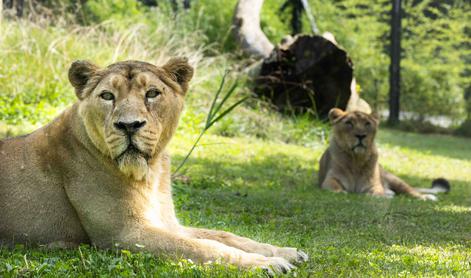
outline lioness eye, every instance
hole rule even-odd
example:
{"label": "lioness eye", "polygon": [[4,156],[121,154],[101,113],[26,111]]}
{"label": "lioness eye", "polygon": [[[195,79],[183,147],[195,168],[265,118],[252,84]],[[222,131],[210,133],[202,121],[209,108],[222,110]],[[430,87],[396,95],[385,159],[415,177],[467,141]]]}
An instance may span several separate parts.
{"label": "lioness eye", "polygon": [[366,122],[365,125],[366,127],[370,127],[371,125],[371,123],[370,122]]}
{"label": "lioness eye", "polygon": [[108,101],[114,100],[114,96],[111,92],[107,91],[103,91],[100,95],[101,98]]}
{"label": "lioness eye", "polygon": [[344,123],[346,124],[346,125],[350,127],[353,127],[353,123],[350,121],[348,121]]}
{"label": "lioness eye", "polygon": [[155,89],[151,89],[147,91],[146,94],[146,98],[154,98],[161,94],[161,92],[159,90]]}

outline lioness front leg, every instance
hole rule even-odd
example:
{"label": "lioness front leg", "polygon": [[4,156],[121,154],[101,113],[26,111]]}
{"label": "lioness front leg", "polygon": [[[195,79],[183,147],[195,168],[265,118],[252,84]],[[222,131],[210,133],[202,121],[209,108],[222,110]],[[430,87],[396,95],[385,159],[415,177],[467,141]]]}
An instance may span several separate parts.
{"label": "lioness front leg", "polygon": [[121,236],[119,242],[121,246],[133,251],[143,251],[139,246],[143,246],[144,250],[150,251],[156,255],[167,255],[178,258],[186,258],[201,263],[212,261],[220,261],[236,265],[245,268],[261,268],[273,273],[287,273],[295,267],[285,259],[280,257],[269,257],[253,253],[249,253],[214,240],[194,238],[170,231],[153,227],[147,226],[137,228],[132,231]]}
{"label": "lioness front leg", "polygon": [[327,177],[323,182],[321,185],[321,188],[330,190],[334,192],[340,193],[341,192],[346,192],[342,185],[341,184],[337,179],[331,177]]}
{"label": "lioness front leg", "polygon": [[229,246],[251,253],[255,253],[270,257],[281,257],[292,263],[300,263],[308,260],[308,255],[305,253],[295,248],[274,246],[269,244],[260,243],[248,238],[243,237],[227,232],[223,231],[204,229],[200,228],[184,227],[185,232],[193,237],[201,239],[208,239],[217,241]]}

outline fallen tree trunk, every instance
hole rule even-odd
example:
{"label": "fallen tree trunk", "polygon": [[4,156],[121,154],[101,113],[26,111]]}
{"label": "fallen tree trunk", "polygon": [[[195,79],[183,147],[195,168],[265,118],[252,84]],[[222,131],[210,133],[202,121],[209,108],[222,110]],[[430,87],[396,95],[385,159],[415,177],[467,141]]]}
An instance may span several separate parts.
{"label": "fallen tree trunk", "polygon": [[[240,0],[236,8],[234,23],[237,36],[243,50],[250,56],[257,58],[263,58],[261,68],[256,74],[256,79],[255,93],[260,96],[271,101],[281,112],[296,113],[312,112],[324,119],[331,108],[336,107],[348,110],[358,110],[370,113],[371,109],[365,101],[360,98],[356,90],[356,85],[353,73],[353,65],[345,50],[341,49],[337,44],[332,34],[327,33],[323,36],[313,35],[306,35],[293,38],[287,38],[281,45],[274,47],[268,52],[269,47],[265,48],[260,47],[260,41],[253,39],[254,34],[263,34],[256,38],[264,40],[267,38],[260,29],[259,14],[264,0],[251,1],[247,0]],[[256,1],[258,6],[254,7]]]}
{"label": "fallen tree trunk", "polygon": [[263,61],[260,72],[256,80],[256,93],[270,100],[281,112],[288,112],[303,113],[311,110],[321,117],[325,117],[331,108],[336,107],[346,109],[351,93],[351,85],[353,77],[353,66],[345,51],[339,48],[335,44],[321,36],[304,36],[297,37],[289,46],[275,48],[270,57]]}

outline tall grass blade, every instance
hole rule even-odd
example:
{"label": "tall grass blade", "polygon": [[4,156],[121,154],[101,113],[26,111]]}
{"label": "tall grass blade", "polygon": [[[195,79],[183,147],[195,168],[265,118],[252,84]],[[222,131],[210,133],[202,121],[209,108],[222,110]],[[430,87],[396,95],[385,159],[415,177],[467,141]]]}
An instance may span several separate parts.
{"label": "tall grass blade", "polygon": [[207,128],[206,128],[202,130],[202,131],[198,137],[190,150],[179,165],[176,169],[172,175],[172,176],[176,176],[179,171],[184,165],[196,147],[202,137],[207,130]]}
{"label": "tall grass blade", "polygon": [[238,81],[236,81],[231,87],[223,98],[222,100],[217,106],[214,110],[214,114],[211,116],[214,117],[216,115],[227,100],[233,93],[238,86]]}
{"label": "tall grass blade", "polygon": [[199,142],[208,129],[224,117],[238,106],[250,97],[245,97],[236,102],[230,106],[222,112],[220,112],[227,101],[234,93],[238,85],[238,80],[231,86],[220,102],[216,104],[223,90],[228,72],[226,70],[223,76],[219,87],[213,99],[207,116],[205,125],[203,129],[187,154],[179,165],[174,172],[172,176],[177,176],[178,173],[185,164],[189,158]]}
{"label": "tall grass blade", "polygon": [[250,97],[246,97],[238,101],[232,105],[227,109],[219,115],[212,121],[208,127],[208,128],[210,127],[221,119],[227,114],[229,113],[239,105],[248,99]]}
{"label": "tall grass blade", "polygon": [[214,107],[218,98],[219,98],[220,93],[221,93],[224,86],[226,77],[228,73],[228,72],[226,69],[223,76],[219,87],[216,93],[209,110],[207,118],[206,125],[207,126],[211,120],[212,117],[214,113],[213,112]]}

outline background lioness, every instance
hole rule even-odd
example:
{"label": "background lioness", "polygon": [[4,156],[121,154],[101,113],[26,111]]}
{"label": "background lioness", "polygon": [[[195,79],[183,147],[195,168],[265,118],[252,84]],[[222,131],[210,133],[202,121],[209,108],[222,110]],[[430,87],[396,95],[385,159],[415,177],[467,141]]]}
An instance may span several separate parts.
{"label": "background lioness", "polygon": [[170,177],[170,159],[165,149],[176,128],[193,70],[185,59],[173,59],[161,67],[138,61],[127,61],[114,64],[102,69],[86,61],[74,62],[69,71],[69,79],[75,90],[79,101],[60,115],[50,124],[26,136],[0,141],[0,244],[20,242],[64,246],[72,246],[82,243],[91,243],[108,249],[116,244],[128,249],[135,250],[142,246],[151,253],[189,258],[199,262],[220,260],[244,267],[270,268],[277,272],[287,271],[294,267],[291,263],[307,260],[306,254],[293,248],[283,248],[261,243],[226,232],[184,227],[177,222],[172,199]]}
{"label": "background lioness", "polygon": [[436,195],[424,193],[430,193],[447,192],[449,189],[449,182],[442,178],[434,180],[432,184],[433,189],[420,189],[412,187],[396,176],[383,169],[378,162],[378,152],[374,141],[379,122],[378,117],[374,114],[368,114],[358,111],[346,112],[334,107],[329,113],[329,118],[332,125],[332,131],[330,145],[321,158],[318,179],[319,177],[319,187],[337,192],[347,192],[366,193],[381,196],[391,196],[395,193],[404,193],[413,197],[424,200],[437,200]]}

